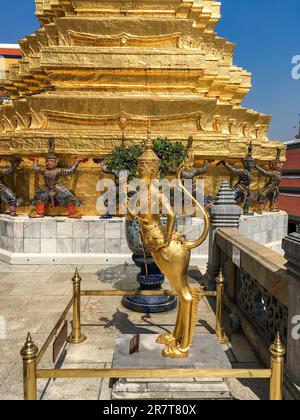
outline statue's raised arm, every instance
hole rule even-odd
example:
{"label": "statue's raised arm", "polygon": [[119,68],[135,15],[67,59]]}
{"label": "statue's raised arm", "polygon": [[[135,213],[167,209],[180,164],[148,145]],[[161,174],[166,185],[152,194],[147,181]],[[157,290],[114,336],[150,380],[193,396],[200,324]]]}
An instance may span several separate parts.
{"label": "statue's raised arm", "polygon": [[75,163],[69,168],[59,168],[58,166],[59,158],[55,151],[53,139],[49,139],[48,146],[49,144],[49,151],[45,159],[45,167],[41,167],[38,162],[38,158],[36,157],[32,158],[33,162],[33,170],[43,176],[44,180],[44,185],[37,190],[34,197],[31,202],[37,210],[29,216],[32,218],[44,218],[47,205],[53,207],[60,206],[66,208],[70,218],[81,218],[80,214],[76,211],[76,207],[81,207],[84,203],[81,199],[77,197],[67,188],[59,183],[60,178],[63,176],[68,176],[74,174],[81,162],[87,162],[87,158],[77,158]]}
{"label": "statue's raised arm", "polygon": [[266,170],[257,165],[256,164],[256,169],[263,175],[269,178],[268,182],[267,182],[262,191],[259,195],[258,202],[259,200],[259,208],[258,213],[262,214],[265,209],[268,202],[269,202],[271,212],[275,212],[279,211],[277,206],[277,202],[279,197],[279,188],[282,178],[282,169],[283,165],[281,161],[281,149],[277,148],[275,160],[269,162],[269,166],[270,170]]}
{"label": "statue's raised arm", "polygon": [[61,175],[66,176],[73,175],[77,170],[81,163],[85,163],[88,162],[88,158],[84,157],[82,158],[77,158],[74,164],[69,168],[61,168]]}
{"label": "statue's raised arm", "polygon": [[237,176],[239,178],[238,181],[233,188],[235,199],[239,205],[243,206],[245,216],[246,215],[253,215],[254,213],[250,211],[251,200],[252,196],[250,187],[253,179],[253,170],[255,166],[255,161],[252,154],[253,150],[252,141],[248,147],[248,153],[243,160],[243,168],[239,169],[235,167],[224,161],[219,162],[218,166],[221,164],[226,167],[230,171],[233,176]]}
{"label": "statue's raised arm", "polygon": [[14,174],[16,171],[18,167],[22,161],[22,159],[18,157],[14,159],[9,168],[1,168],[0,171],[0,177],[3,177]]}
{"label": "statue's raised arm", "polygon": [[8,168],[1,168],[0,171],[0,213],[2,210],[3,204],[8,206],[9,210],[9,214],[14,217],[17,216],[17,206],[21,204],[22,200],[17,198],[14,192],[5,183],[3,178],[14,174],[22,161],[22,158],[16,157],[13,161]]}

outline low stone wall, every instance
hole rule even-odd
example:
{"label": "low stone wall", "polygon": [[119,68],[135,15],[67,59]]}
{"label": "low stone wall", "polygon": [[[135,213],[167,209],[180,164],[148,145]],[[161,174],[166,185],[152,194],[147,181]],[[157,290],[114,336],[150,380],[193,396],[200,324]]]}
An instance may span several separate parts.
{"label": "low stone wall", "polygon": [[264,362],[269,364],[269,346],[279,330],[287,351],[284,387],[285,399],[300,400],[300,376],[299,359],[300,339],[299,316],[300,301],[299,272],[300,265],[299,261],[300,235],[296,233],[285,237],[283,241],[285,257],[266,247],[242,235],[235,229],[220,228],[216,234],[216,244],[221,254],[220,262],[226,279],[225,303],[230,313],[231,327],[236,330],[240,327]]}
{"label": "low stone wall", "polygon": [[[42,219],[31,219],[27,216],[21,216],[14,218],[4,215],[0,215],[0,260],[12,264],[123,264],[132,260],[132,253],[127,244],[125,232],[125,218],[117,218],[105,220],[98,217],[84,217],[78,221],[63,217],[46,217]],[[182,232],[188,240],[193,240],[199,237],[203,227],[203,220],[194,218],[178,218],[178,230]],[[206,242],[200,247],[193,251],[192,259],[194,264],[204,264],[207,260],[208,247]]]}
{"label": "low stone wall", "polygon": [[131,262],[131,252],[128,247],[125,237],[125,223],[124,219],[101,220],[97,217],[83,217],[80,221],[62,217],[38,219],[31,219],[26,216],[20,216],[16,218],[0,215],[0,259],[11,264],[81,264],[92,264],[123,263],[127,260]]}
{"label": "low stone wall", "polygon": [[[287,260],[282,256],[253,240],[246,237],[236,230],[230,229],[218,229],[216,241],[222,253],[224,264],[224,259],[226,258],[233,263],[237,270],[243,270],[253,277],[255,281],[265,288],[271,294],[283,304],[288,307],[288,278],[286,265]],[[233,277],[227,281],[234,281]]]}
{"label": "low stone wall", "polygon": [[[120,264],[131,261],[132,254],[127,244],[125,236],[125,218],[116,218],[108,220],[99,219],[99,217],[86,216],[79,220],[74,220],[64,217],[46,217],[42,219],[31,219],[27,216],[20,215],[16,219],[6,215],[0,215],[0,260],[12,264],[64,264],[68,263],[93,264]],[[241,222],[241,232],[265,245],[267,240],[272,242],[285,236],[287,231],[287,216],[285,212],[261,215],[257,215],[250,217],[243,216]],[[186,218],[178,217],[177,225],[179,230],[184,234],[187,240],[194,240],[199,237],[203,229],[203,220],[199,218]],[[205,266],[208,260],[208,239],[201,246],[192,251],[192,263]]]}
{"label": "low stone wall", "polygon": [[255,241],[272,249],[277,252],[283,253],[282,248],[282,239],[287,235],[288,231],[288,214],[283,211],[278,212],[270,213],[265,213],[261,215],[255,214],[255,216],[241,216],[240,222],[239,233],[246,236],[250,239]]}
{"label": "low stone wall", "polygon": [[232,229],[221,229],[217,232],[216,241],[217,245],[221,250],[223,270],[226,278],[226,289],[227,295],[232,302],[237,305],[239,309],[243,314],[253,325],[268,347],[273,340],[279,330],[282,338],[287,344],[288,310],[289,301],[288,296],[288,277],[285,258],[279,254],[260,244],[255,241],[251,240]]}

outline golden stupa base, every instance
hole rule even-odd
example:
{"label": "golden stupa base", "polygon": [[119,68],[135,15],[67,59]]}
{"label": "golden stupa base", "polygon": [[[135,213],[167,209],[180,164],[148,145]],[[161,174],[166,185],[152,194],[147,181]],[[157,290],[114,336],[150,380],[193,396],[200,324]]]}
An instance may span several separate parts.
{"label": "golden stupa base", "polygon": [[[32,198],[36,187],[40,181],[30,170],[32,164],[26,159],[31,155],[47,154],[48,137],[55,138],[56,151],[64,162],[71,164],[76,156],[105,156],[121,143],[124,133],[127,147],[141,143],[145,138],[150,115],[153,138],[160,137],[187,142],[188,136],[193,136],[195,159],[232,160],[238,166],[244,157],[248,144],[253,141],[254,158],[262,164],[274,158],[277,148],[286,149],[282,143],[269,140],[268,133],[271,116],[241,106],[245,96],[251,88],[251,73],[233,64],[234,44],[216,35],[215,28],[220,18],[220,2],[212,0],[192,1],[140,0],[130,1],[114,0],[92,1],[70,0],[36,0],[36,13],[42,27],[19,42],[24,57],[10,68],[9,77],[4,83],[13,100],[0,107],[0,155],[7,156],[20,154],[25,160],[19,173],[15,177],[15,190],[23,199]],[[83,215],[95,215],[96,187],[98,180],[103,177],[98,166],[91,161],[71,180],[66,181],[87,204]],[[205,192],[211,196],[217,191],[223,179],[229,179],[226,171],[216,167],[214,162],[205,178]],[[256,173],[252,190],[264,181]]]}

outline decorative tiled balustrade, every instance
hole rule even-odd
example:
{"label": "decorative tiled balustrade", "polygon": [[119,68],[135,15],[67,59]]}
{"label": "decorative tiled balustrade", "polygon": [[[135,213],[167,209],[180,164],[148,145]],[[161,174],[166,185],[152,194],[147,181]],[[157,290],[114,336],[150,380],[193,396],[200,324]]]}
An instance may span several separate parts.
{"label": "decorative tiled balustrade", "polygon": [[235,230],[229,229],[220,229],[217,233],[216,242],[221,251],[221,259],[226,281],[227,295],[238,307],[243,314],[254,326],[256,330],[267,346],[274,339],[279,330],[282,338],[287,343],[288,313],[288,287],[287,270],[285,266],[286,262],[283,256],[272,250],[242,235]]}
{"label": "decorative tiled balustrade", "polygon": [[242,235],[235,229],[224,229],[217,230],[216,237],[216,244],[221,254],[220,262],[223,269],[226,281],[226,292],[225,301],[235,325],[241,327],[258,354],[267,362],[269,344],[279,331],[287,350],[287,361],[285,375],[285,398],[300,400],[300,367],[299,363],[300,349],[300,235],[296,233],[286,236],[283,240],[283,248],[285,252],[285,258],[276,252]]}

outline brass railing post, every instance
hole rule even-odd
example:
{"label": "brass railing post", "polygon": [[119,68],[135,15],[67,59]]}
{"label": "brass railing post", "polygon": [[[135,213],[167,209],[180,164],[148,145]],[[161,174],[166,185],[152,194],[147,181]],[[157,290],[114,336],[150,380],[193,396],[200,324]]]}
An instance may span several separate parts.
{"label": "brass railing post", "polygon": [[221,344],[227,344],[229,341],[225,333],[224,324],[223,324],[224,302],[224,298],[225,282],[224,277],[222,273],[222,271],[220,271],[220,272],[216,279],[216,291],[217,295],[216,306],[216,335],[218,339]]}
{"label": "brass railing post", "polygon": [[270,347],[271,359],[271,371],[270,394],[270,400],[274,401],[278,401],[282,400],[283,396],[283,388],[284,366],[284,362],[286,351],[281,341],[280,334],[278,333],[276,338],[274,342]]}
{"label": "brass railing post", "polygon": [[68,343],[77,344],[81,343],[86,340],[86,336],[81,333],[81,319],[80,321],[81,315],[81,278],[79,275],[77,268],[75,274],[72,280],[73,284],[73,319],[72,332],[68,339]]}
{"label": "brass railing post", "polygon": [[37,387],[36,368],[36,364],[37,366],[36,360],[38,352],[38,348],[33,342],[29,332],[26,341],[20,353],[23,359],[23,380],[24,396],[24,400],[37,400]]}

